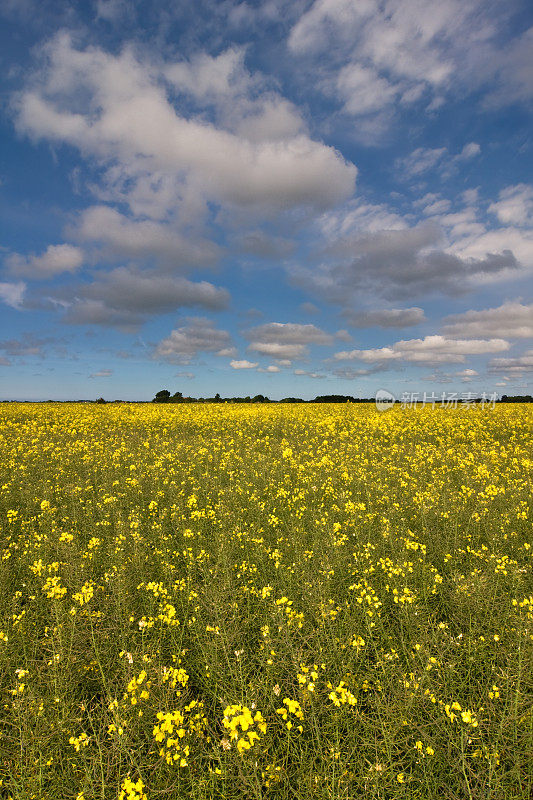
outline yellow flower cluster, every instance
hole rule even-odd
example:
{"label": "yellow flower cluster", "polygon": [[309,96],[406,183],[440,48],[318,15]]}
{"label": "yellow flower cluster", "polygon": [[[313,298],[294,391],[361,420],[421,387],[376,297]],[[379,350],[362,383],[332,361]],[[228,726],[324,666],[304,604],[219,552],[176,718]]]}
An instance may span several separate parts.
{"label": "yellow flower cluster", "polygon": [[61,583],[59,576],[55,575],[50,575],[42,587],[43,594],[44,592],[49,599],[60,599],[66,595],[67,590]]}
{"label": "yellow flower cluster", "polygon": [[124,780],[121,786],[121,790],[118,796],[118,800],[147,800],[147,796],[144,790],[145,786],[140,777],[135,783],[128,777],[124,779]]}
{"label": "yellow flower cluster", "polygon": [[225,707],[222,723],[229,733],[230,741],[236,743],[237,750],[242,753],[251,748],[266,732],[267,728],[266,723],[261,713],[240,704],[235,704]]}
{"label": "yellow flower cluster", "polygon": [[94,594],[94,584],[91,580],[84,583],[79,592],[73,594],[72,596],[73,600],[81,606],[88,604],[92,598]]}
{"label": "yellow flower cluster", "polygon": [[71,744],[78,753],[82,747],[83,748],[88,746],[90,742],[90,739],[84,731],[78,737],[72,736],[69,739],[69,744]]}
{"label": "yellow flower cluster", "polygon": [[157,712],[158,723],[153,727],[153,735],[156,742],[165,744],[158,753],[169,765],[176,764],[182,768],[187,766],[191,748],[191,734],[203,737],[207,726],[207,720],[203,712],[203,702],[194,700],[181,709],[177,709],[171,712]]}
{"label": "yellow flower cluster", "polygon": [[354,707],[357,703],[357,699],[353,694],[346,686],[345,682],[341,681],[335,688],[330,682],[327,683],[327,687],[332,690],[328,695],[329,699],[333,702],[336,707],[347,704]]}
{"label": "yellow flower cluster", "polygon": [[[286,729],[291,730],[294,724],[289,715],[292,715],[299,720],[303,720],[304,716],[300,705],[298,701],[288,698],[284,698],[283,703],[284,707],[279,708],[275,711],[285,721]],[[300,732],[304,731],[302,725],[298,725],[297,728]]]}

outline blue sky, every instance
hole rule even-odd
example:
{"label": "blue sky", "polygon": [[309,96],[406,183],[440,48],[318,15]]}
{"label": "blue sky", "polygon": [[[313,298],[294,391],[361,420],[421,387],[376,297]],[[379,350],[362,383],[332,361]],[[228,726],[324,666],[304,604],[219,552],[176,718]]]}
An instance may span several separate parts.
{"label": "blue sky", "polygon": [[533,92],[533,11],[530,3],[469,0],[295,0],[144,3],[116,0],[76,3],[0,0],[3,97],[0,125],[1,313],[0,366],[2,399],[150,399],[161,387],[195,396],[268,394],[271,398],[337,393],[371,397],[378,391],[531,393],[533,362],[533,194],[531,120]]}

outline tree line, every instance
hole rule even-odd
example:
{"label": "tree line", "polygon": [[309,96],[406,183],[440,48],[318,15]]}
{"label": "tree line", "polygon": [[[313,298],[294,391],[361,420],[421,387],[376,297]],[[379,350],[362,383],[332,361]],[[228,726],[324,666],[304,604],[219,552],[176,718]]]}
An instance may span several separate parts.
{"label": "tree line", "polygon": [[173,394],[166,388],[157,392],[152,402],[157,403],[270,403],[274,402],[289,403],[320,402],[327,403],[358,402],[374,402],[374,398],[358,398],[348,395],[320,395],[309,401],[296,397],[287,397],[278,401],[272,400],[263,394],[259,394],[253,397],[249,396],[243,397],[222,397],[218,392],[214,397],[198,398],[183,396],[183,393],[178,391]]}
{"label": "tree line", "polygon": [[[328,395],[320,395],[309,401],[296,397],[286,397],[278,401],[272,400],[263,394],[259,394],[253,397],[249,396],[243,397],[223,397],[218,393],[213,397],[199,398],[184,396],[182,392],[178,391],[173,394],[167,389],[163,389],[157,392],[152,402],[157,403],[307,403],[344,403],[348,402],[355,403],[374,403],[376,398],[360,398],[349,395],[332,394]],[[529,395],[519,396],[511,396],[503,395],[501,399],[495,402],[510,403],[528,403],[533,402],[533,397]],[[479,397],[472,402],[480,402]],[[396,399],[396,403],[401,402]]]}

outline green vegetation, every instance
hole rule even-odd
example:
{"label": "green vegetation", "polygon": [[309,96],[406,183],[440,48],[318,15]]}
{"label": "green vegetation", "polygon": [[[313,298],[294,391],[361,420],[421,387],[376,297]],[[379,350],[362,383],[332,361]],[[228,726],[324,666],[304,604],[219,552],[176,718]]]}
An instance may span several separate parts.
{"label": "green vegetation", "polygon": [[331,798],[529,800],[533,789],[531,505],[532,406],[376,411],[371,405],[257,405],[3,405],[0,410],[0,449],[2,461],[0,596],[0,797],[16,800],[275,799]]}

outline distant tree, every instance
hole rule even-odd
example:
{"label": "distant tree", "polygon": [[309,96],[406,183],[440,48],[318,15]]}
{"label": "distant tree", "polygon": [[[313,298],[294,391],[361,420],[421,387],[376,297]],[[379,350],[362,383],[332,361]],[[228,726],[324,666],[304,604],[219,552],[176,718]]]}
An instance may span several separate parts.
{"label": "distant tree", "polygon": [[106,402],[104,398],[100,397],[95,402],[98,404],[105,404]]}
{"label": "distant tree", "polygon": [[221,401],[221,397],[219,393],[217,392],[214,399],[216,403]]}
{"label": "distant tree", "polygon": [[317,396],[312,402],[332,403],[349,402],[354,402],[355,398],[351,396],[339,395],[325,395],[323,396]]}
{"label": "distant tree", "polygon": [[533,398],[531,395],[517,396],[508,396],[504,394],[501,399],[501,402],[506,403],[529,403],[533,402]]}
{"label": "distant tree", "polygon": [[170,398],[170,393],[171,392],[166,389],[157,392],[153,401],[154,402],[168,402]]}
{"label": "distant tree", "polygon": [[174,393],[170,399],[170,402],[178,402],[182,401],[183,397],[183,393],[179,391]]}

